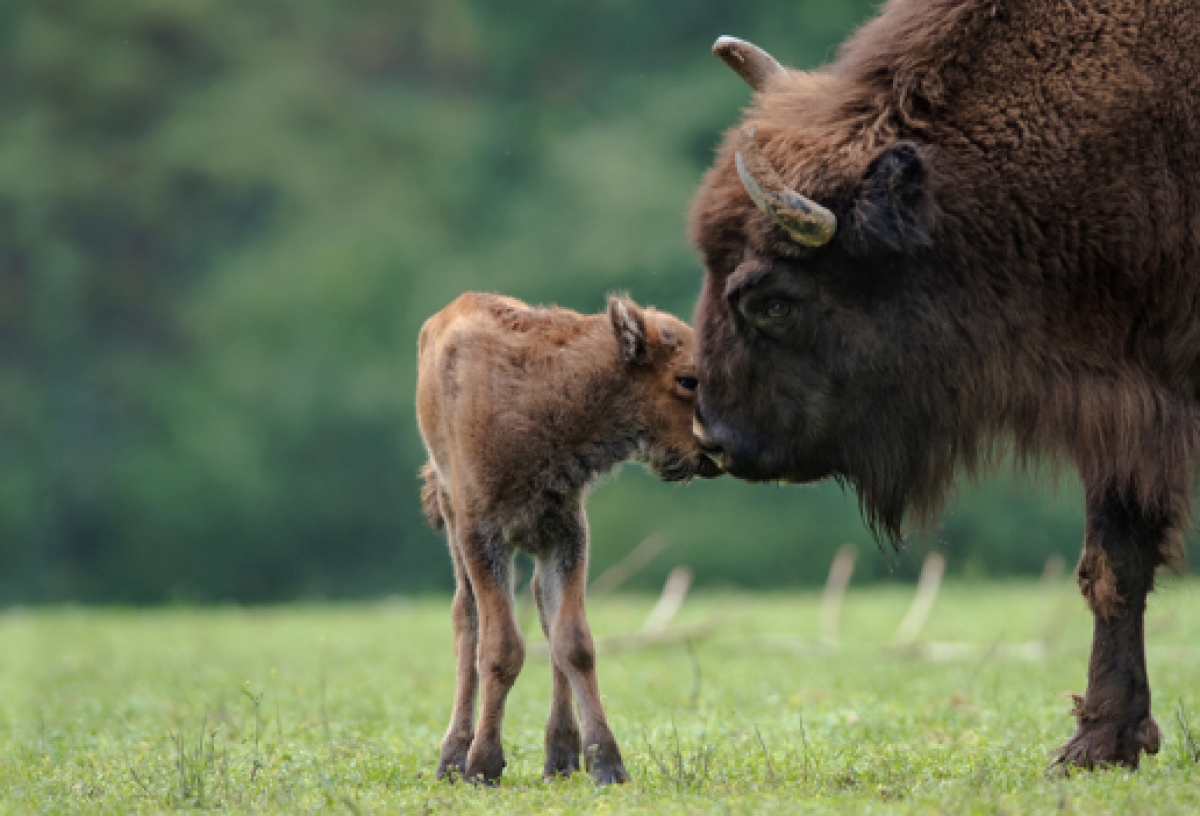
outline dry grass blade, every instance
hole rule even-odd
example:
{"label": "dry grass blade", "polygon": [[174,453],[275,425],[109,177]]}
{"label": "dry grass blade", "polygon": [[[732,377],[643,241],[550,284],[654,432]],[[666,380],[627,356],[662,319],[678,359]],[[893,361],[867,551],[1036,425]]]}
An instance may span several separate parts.
{"label": "dry grass blade", "polygon": [[769,752],[763,739],[757,723],[753,724],[756,737],[763,752],[764,759],[769,779],[772,785],[777,783]]}
{"label": "dry grass blade", "polygon": [[621,560],[591,582],[587,591],[590,597],[598,597],[612,592],[642,570],[654,559],[668,548],[669,542],[662,533],[654,533],[646,538]]}
{"label": "dry grass blade", "polygon": [[853,544],[845,544],[838,551],[832,563],[822,598],[820,616],[820,641],[823,645],[836,646],[838,642],[838,629],[841,605],[855,566],[857,551]]}
{"label": "dry grass blade", "polygon": [[901,623],[893,639],[893,646],[903,648],[912,646],[915,642],[926,622],[935,602],[945,570],[945,557],[935,552],[927,555],[923,565],[914,599],[905,617]]}
{"label": "dry grass blade", "polygon": [[702,737],[699,748],[685,750],[673,716],[671,720],[672,745],[669,756],[663,757],[647,739],[646,741],[647,753],[663,778],[671,783],[677,790],[698,787],[704,784],[709,778],[713,756],[713,747],[707,743],[706,737]]}
{"label": "dry grass blade", "polygon": [[1177,705],[1175,716],[1181,732],[1181,748],[1187,761],[1194,763],[1200,763],[1200,746],[1197,745],[1183,701],[1181,699]]}
{"label": "dry grass blade", "polygon": [[[717,610],[708,621],[692,625],[672,627],[659,631],[638,633],[608,637],[595,642],[596,653],[600,655],[614,655],[645,649],[682,643],[693,643],[708,638],[730,619],[728,612]],[[547,643],[541,642],[528,647],[527,655],[532,658],[546,659],[550,656]]]}
{"label": "dry grass blade", "polygon": [[678,612],[682,605],[690,588],[693,575],[691,569],[685,566],[679,566],[671,570],[658,601],[646,619],[642,629],[643,633],[651,634],[663,631]]}

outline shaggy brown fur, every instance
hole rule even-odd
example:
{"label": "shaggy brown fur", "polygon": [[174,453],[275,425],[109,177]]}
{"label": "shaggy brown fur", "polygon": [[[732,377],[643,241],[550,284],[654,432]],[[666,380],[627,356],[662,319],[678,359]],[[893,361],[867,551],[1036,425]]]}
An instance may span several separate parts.
{"label": "shaggy brown fur", "polygon": [[815,250],[798,247],[752,203],[737,176],[729,139],[694,200],[691,229],[708,271],[696,314],[701,385],[699,411],[708,444],[735,476],[803,481],[831,476],[855,484],[868,520],[887,537],[899,538],[906,518],[928,520],[940,506],[957,470],[976,471],[1011,439],[1020,458],[1049,454],[1075,463],[1086,487],[1089,524],[1079,581],[1097,614],[1091,677],[1078,732],[1063,754],[1071,762],[1138,764],[1139,751],[1153,745],[1140,619],[1156,568],[1179,552],[1200,436],[1200,5],[1189,0],[893,0],[845,45],[838,60],[820,73],[790,72],[769,82],[745,117],[757,144],[788,185],[838,215],[833,241]]}
{"label": "shaggy brown fur", "polygon": [[1076,572],[1079,586],[1092,611],[1097,615],[1106,620],[1117,617],[1121,610],[1121,598],[1117,589],[1117,577],[1102,549],[1088,548],[1082,552]]}
{"label": "shaggy brown fur", "polygon": [[[626,298],[610,298],[607,314],[585,316],[563,309],[532,308],[511,298],[469,292],[428,320],[419,335],[418,420],[430,460],[423,470],[422,502],[432,525],[445,528],[458,584],[453,606],[458,676],[453,714],[442,747],[438,776],[454,771],[470,779],[496,780],[503,770],[501,727],[505,699],[524,662],[524,644],[513,616],[512,556],[520,548],[536,559],[533,589],[553,663],[553,701],[546,731],[546,776],[550,778],[577,770],[582,749],[589,770],[599,783],[623,782],[628,778],[603,709],[597,683],[594,649],[583,606],[588,554],[585,494],[596,478],[628,458],[640,459],[662,478],[677,481],[720,472],[697,448],[691,429],[696,384],[691,327],[667,314],[639,307]],[[478,686],[483,690],[477,731],[473,719]],[[583,723],[582,736],[571,704],[577,699]]]}

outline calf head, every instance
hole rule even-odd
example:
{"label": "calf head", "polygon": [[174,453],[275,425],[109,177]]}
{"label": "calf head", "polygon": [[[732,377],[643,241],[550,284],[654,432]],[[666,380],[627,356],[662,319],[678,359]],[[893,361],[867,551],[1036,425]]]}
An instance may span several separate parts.
{"label": "calf head", "polygon": [[618,363],[633,406],[630,419],[636,426],[640,457],[655,474],[668,481],[681,481],[697,477],[710,478],[720,475],[721,469],[701,450],[692,429],[698,383],[694,357],[693,331],[685,322],[651,308],[643,309],[626,297],[611,297],[608,306],[608,314],[617,342]]}

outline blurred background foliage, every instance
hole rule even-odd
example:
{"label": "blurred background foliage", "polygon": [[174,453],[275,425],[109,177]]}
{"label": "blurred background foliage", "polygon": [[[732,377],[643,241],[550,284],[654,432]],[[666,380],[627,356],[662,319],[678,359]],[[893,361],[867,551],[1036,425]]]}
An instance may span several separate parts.
{"label": "blurred background foliage", "polygon": [[[754,39],[789,65],[815,67],[872,8],[862,0],[682,1],[330,0],[0,0],[0,456],[0,601],[262,601],[446,589],[452,581],[443,545],[420,521],[415,473],[424,458],[413,413],[415,341],[420,322],[465,289],[485,289],[595,312],[613,289],[688,317],[702,274],[683,234],[687,204],[720,134],[750,97],[744,85],[708,52],[720,32]],[[915,553],[876,553],[853,499],[832,484],[784,489],[719,482],[671,488],[630,467],[592,499],[595,573],[654,531],[665,532],[673,547],[637,580],[649,587],[674,563],[689,563],[702,584],[770,587],[821,582],[834,550],[846,540],[860,545],[859,578],[909,576]],[[952,569],[983,575],[1036,572],[1050,552],[1077,553],[1083,530],[1077,488],[1067,479],[1054,500],[1043,483],[1021,488],[1003,478],[967,489],[940,526],[913,541],[948,553]]]}

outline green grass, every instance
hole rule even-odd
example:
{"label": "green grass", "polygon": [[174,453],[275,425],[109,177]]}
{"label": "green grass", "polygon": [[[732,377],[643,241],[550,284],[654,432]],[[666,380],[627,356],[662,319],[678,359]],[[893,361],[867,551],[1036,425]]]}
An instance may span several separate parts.
{"label": "green grass", "polygon": [[[1056,618],[1061,645],[1047,660],[1000,660],[1000,649],[965,660],[938,662],[887,653],[884,648],[911,598],[910,587],[850,588],[842,618],[843,648],[831,654],[805,648],[817,632],[818,595],[710,596],[689,600],[677,622],[698,621],[716,613],[726,624],[705,641],[600,658],[601,685],[633,782],[621,788],[596,789],[585,775],[547,785],[540,780],[542,729],[550,692],[546,661],[531,657],[510,699],[506,727],[507,771],[497,789],[438,783],[432,773],[451,699],[452,667],[448,598],[349,606],[143,611],[69,609],[8,613],[0,617],[0,801],[5,812],[124,813],[199,808],[244,812],[625,812],[1168,813],[1200,810],[1200,767],[1186,755],[1175,713],[1181,704],[1200,730],[1200,584],[1174,580],[1155,596],[1148,619],[1149,660],[1165,747],[1138,772],[1107,771],[1062,778],[1046,773],[1052,751],[1072,730],[1065,693],[1083,689],[1091,620],[1066,580],[1056,600],[1044,598],[1034,584],[949,584],[941,593],[922,639],[992,644],[1027,640]],[[591,617],[598,638],[636,630],[653,599],[619,598],[594,603]]]}

